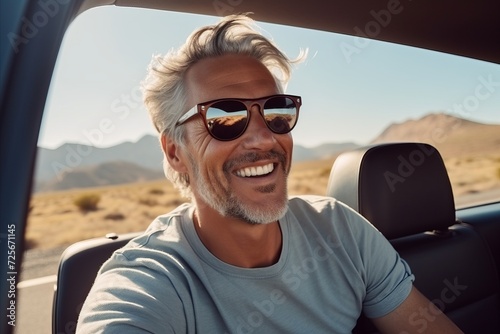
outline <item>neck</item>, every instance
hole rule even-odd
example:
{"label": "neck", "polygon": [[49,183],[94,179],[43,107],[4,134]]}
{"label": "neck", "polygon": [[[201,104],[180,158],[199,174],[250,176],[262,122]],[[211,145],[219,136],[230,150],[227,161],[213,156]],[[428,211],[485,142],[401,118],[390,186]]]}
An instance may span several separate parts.
{"label": "neck", "polygon": [[270,266],[278,261],[281,252],[282,242],[282,236],[280,227],[278,222],[266,224],[252,224],[239,220],[226,217],[200,217],[199,212],[196,211],[193,218],[194,225],[197,233],[204,245],[211,253],[222,261],[235,266],[246,268],[253,268]]}

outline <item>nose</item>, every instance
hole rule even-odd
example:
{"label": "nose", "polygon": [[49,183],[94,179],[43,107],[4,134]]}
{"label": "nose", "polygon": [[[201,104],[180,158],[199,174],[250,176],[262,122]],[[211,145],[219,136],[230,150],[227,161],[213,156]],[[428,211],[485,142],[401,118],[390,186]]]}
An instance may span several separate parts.
{"label": "nose", "polygon": [[275,134],[268,128],[262,115],[257,104],[251,108],[250,115],[249,123],[245,132],[243,135],[243,145],[248,149],[254,149],[267,150],[271,148],[275,145],[276,141]]}

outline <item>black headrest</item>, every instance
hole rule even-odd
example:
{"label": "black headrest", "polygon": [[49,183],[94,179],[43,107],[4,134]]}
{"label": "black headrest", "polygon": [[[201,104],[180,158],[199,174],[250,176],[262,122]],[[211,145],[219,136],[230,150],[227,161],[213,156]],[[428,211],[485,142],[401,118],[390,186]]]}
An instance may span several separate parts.
{"label": "black headrest", "polygon": [[345,203],[357,211],[366,218],[389,239],[405,236],[427,231],[439,230],[443,231],[455,223],[455,209],[453,195],[449,178],[440,154],[435,148],[428,144],[414,143],[392,143],[363,147],[340,155],[333,165],[327,189],[327,195],[335,198]]}

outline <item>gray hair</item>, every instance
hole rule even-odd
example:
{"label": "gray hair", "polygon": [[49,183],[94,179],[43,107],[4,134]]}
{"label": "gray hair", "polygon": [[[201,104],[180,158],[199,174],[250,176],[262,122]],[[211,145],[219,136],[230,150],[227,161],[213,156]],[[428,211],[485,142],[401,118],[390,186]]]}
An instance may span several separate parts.
{"label": "gray hair", "polygon": [[[200,28],[191,34],[184,45],[176,51],[171,51],[164,56],[155,56],[150,64],[147,75],[143,83],[143,99],[155,127],[160,137],[167,136],[181,147],[185,145],[183,127],[175,126],[178,120],[191,106],[186,106],[186,94],[184,84],[185,73],[191,66],[202,59],[230,54],[245,55],[258,60],[268,68],[275,79],[278,89],[283,92],[291,73],[291,65],[305,56],[302,52],[296,60],[291,60],[270,41],[254,28],[254,21],[245,14],[228,16],[224,18],[217,24]],[[183,196],[190,198],[191,194],[188,176],[177,172],[169,164],[165,157],[163,164],[165,175],[180,191]]]}

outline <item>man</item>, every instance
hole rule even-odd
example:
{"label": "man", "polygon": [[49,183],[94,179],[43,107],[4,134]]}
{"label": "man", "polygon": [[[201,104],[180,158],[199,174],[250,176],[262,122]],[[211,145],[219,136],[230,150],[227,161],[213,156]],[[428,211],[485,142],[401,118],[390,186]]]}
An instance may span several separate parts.
{"label": "man", "polygon": [[[251,28],[251,20],[245,16],[229,16],[214,26],[203,28],[193,34],[179,51],[158,59],[153,64],[145,84],[145,102],[160,136],[165,158],[165,174],[191,201],[168,214],[157,218],[144,234],[114,254],[101,270],[82,310],[77,333],[114,333],[133,332],[168,333],[345,333],[352,331],[362,311],[371,318],[383,333],[415,332],[423,327],[413,327],[415,312],[433,305],[412,286],[413,277],[407,265],[378,231],[352,210],[330,198],[306,196],[287,199],[287,178],[290,170],[293,141],[290,132],[296,124],[302,100],[299,96],[283,94],[283,86],[289,76],[292,62],[270,42]],[[437,308],[431,314],[440,314],[428,321],[428,333],[461,332]]]}

